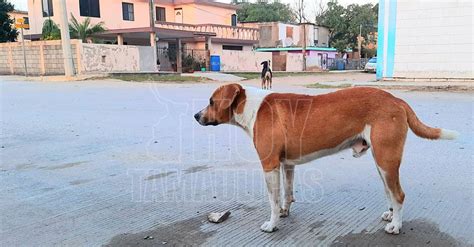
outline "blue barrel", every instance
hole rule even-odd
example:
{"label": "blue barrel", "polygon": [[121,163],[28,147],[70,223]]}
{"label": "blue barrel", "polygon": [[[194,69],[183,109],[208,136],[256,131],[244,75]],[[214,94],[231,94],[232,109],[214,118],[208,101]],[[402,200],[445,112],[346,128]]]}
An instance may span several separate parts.
{"label": "blue barrel", "polygon": [[343,60],[337,60],[336,62],[337,70],[345,70],[345,64]]}
{"label": "blue barrel", "polygon": [[211,55],[210,58],[210,70],[213,71],[220,71],[220,56],[216,55]]}

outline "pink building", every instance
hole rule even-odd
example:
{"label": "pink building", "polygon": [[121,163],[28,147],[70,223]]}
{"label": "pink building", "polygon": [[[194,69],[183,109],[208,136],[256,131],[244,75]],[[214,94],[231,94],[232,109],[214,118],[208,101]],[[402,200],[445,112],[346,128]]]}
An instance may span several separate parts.
{"label": "pink building", "polygon": [[[236,11],[239,6],[206,0],[125,0],[121,1],[113,0],[67,0],[68,16],[74,15],[80,23],[84,18],[90,17],[92,23],[104,22],[108,30],[97,37],[107,41],[119,44],[157,46],[159,54],[159,48],[178,47],[201,50],[208,56],[212,52],[224,50],[251,50],[258,42],[259,30],[255,28],[237,27],[237,18]],[[39,39],[44,21],[49,18],[59,24],[59,18],[54,0],[28,0],[28,14],[30,21],[30,33],[35,34],[33,38]]]}

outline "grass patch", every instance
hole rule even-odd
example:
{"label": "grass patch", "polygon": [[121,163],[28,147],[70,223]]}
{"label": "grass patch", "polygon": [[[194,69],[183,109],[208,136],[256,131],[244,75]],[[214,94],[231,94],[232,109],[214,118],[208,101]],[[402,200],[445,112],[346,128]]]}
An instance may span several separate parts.
{"label": "grass patch", "polygon": [[351,84],[347,84],[331,85],[316,83],[312,84],[306,85],[307,88],[315,88],[324,89],[341,88],[347,88],[352,86]]}
{"label": "grass patch", "polygon": [[[301,76],[308,76],[315,75],[323,73],[327,73],[325,72],[272,72],[274,78],[275,77],[282,77]],[[261,74],[261,72],[227,72],[227,74],[230,74],[244,78],[248,80],[251,79],[259,79]]]}
{"label": "grass patch", "polygon": [[109,78],[122,80],[125,81],[134,81],[139,82],[150,81],[171,82],[199,82],[206,81],[209,79],[201,77],[185,76],[171,74],[171,75],[146,74],[145,74],[122,74],[118,75],[113,75],[109,76]]}
{"label": "grass patch", "polygon": [[163,82],[205,82],[210,80],[208,78],[200,77],[186,76],[182,76],[174,74],[158,75],[160,74],[114,74],[109,76],[99,77],[91,77],[86,80],[96,80],[111,79],[115,79],[124,81],[139,82],[145,82],[149,81],[154,82],[154,81]]}

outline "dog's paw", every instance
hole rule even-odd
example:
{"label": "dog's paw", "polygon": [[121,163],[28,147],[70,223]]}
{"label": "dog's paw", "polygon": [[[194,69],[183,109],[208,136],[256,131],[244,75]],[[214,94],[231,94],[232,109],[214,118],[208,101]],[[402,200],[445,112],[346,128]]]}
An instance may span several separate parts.
{"label": "dog's paw", "polygon": [[391,211],[387,211],[383,213],[381,217],[384,221],[392,221],[393,217],[393,212]]}
{"label": "dog's paw", "polygon": [[289,209],[285,208],[281,208],[280,211],[280,218],[284,218],[289,216]]}
{"label": "dog's paw", "polygon": [[272,225],[270,221],[266,221],[266,222],[262,224],[260,228],[263,232],[270,233],[278,230],[278,229],[273,223]]}
{"label": "dog's paw", "polygon": [[396,235],[399,234],[400,230],[402,226],[402,224],[397,222],[391,221],[393,222],[388,223],[385,228],[385,232],[387,233]]}

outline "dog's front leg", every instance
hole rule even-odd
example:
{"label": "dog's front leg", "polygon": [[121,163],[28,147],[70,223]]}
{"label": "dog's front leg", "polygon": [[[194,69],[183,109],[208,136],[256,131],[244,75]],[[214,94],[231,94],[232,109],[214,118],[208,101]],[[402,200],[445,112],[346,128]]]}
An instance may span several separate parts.
{"label": "dog's front leg", "polygon": [[268,193],[271,209],[271,213],[270,220],[261,225],[261,230],[269,233],[277,230],[277,224],[279,220],[280,206],[280,172],[278,168],[268,172],[264,172]]}

